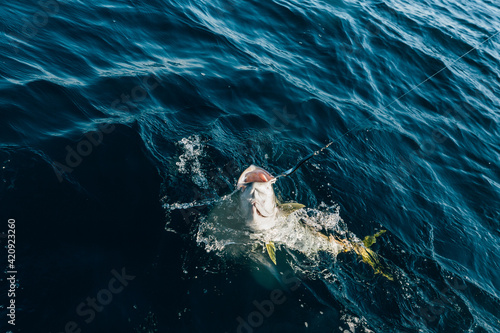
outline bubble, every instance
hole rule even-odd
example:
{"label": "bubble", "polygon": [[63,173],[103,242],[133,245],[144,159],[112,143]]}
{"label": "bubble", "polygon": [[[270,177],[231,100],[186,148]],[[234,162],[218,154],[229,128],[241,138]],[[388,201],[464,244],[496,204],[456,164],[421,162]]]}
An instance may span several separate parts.
{"label": "bubble", "polygon": [[178,172],[182,174],[190,174],[193,182],[199,187],[204,189],[208,189],[209,187],[208,181],[202,167],[200,160],[204,155],[203,146],[201,139],[198,135],[194,135],[187,138],[184,138],[178,142],[178,144],[184,152],[179,156],[179,161],[175,163],[178,167]]}

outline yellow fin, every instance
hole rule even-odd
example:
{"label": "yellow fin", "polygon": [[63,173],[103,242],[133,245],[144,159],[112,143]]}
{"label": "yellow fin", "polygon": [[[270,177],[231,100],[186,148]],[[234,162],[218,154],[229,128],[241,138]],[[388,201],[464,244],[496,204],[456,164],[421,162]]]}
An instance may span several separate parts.
{"label": "yellow fin", "polygon": [[391,281],[394,280],[393,276],[389,273],[386,272],[387,267],[379,261],[380,256],[373,251],[369,247],[376,243],[376,239],[386,232],[386,230],[380,230],[379,232],[373,235],[364,237],[362,244],[352,243],[346,240],[344,242],[345,251],[353,250],[361,259],[365,263],[369,265],[373,268],[375,274],[379,274]]}
{"label": "yellow fin", "polygon": [[275,265],[277,265],[276,258],[276,248],[273,242],[269,242],[267,243],[266,244],[266,248],[270,258]]}
{"label": "yellow fin", "polygon": [[379,232],[374,235],[370,236],[366,236],[363,241],[364,244],[366,248],[368,248],[375,243],[376,243],[376,238],[379,237],[387,231],[385,230],[380,230]]}
{"label": "yellow fin", "polygon": [[295,203],[291,202],[293,203],[285,203],[278,205],[278,208],[286,215],[288,215],[299,209],[306,207],[305,205],[299,203]]}
{"label": "yellow fin", "polygon": [[379,256],[375,252],[368,248],[357,244],[353,244],[353,249],[361,258],[363,262],[371,266],[376,274],[380,274],[385,277],[392,282],[394,280],[392,275],[383,271],[384,267],[379,260]]}

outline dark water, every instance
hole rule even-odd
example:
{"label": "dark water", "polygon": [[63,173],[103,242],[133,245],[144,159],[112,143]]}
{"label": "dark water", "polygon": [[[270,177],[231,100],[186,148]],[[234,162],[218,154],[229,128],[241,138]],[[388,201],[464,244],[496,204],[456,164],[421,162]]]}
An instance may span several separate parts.
{"label": "dark water", "polygon": [[[7,219],[16,220],[16,326],[8,325],[7,273],[2,273],[2,329],[16,332],[500,332],[500,35],[493,36],[500,30],[500,4],[497,0],[379,1],[65,1],[9,2],[1,6],[0,91],[0,188],[2,245],[7,245]],[[246,257],[230,258],[199,241],[199,226],[206,223],[211,206],[193,206],[192,201],[215,200],[233,191],[239,174],[252,162],[277,175],[332,139],[335,143],[291,177],[275,183],[280,198],[307,204],[312,219],[336,220],[344,231],[361,238],[382,229],[387,231],[373,247],[394,274],[393,282],[377,274],[351,253],[318,253],[315,262],[284,246],[279,247],[276,271]],[[396,99],[443,68],[441,72],[403,97]],[[7,249],[2,250],[2,269],[7,266]],[[185,209],[171,209],[185,203]]]}

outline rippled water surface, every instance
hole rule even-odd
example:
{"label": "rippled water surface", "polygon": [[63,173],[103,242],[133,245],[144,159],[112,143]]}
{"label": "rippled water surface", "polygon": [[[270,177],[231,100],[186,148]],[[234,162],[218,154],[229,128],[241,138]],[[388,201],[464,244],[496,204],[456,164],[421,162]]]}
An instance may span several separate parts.
{"label": "rippled water surface", "polygon": [[[263,1],[101,1],[45,0],[7,2],[0,8],[0,191],[3,245],[7,245],[7,219],[16,220],[16,326],[8,324],[6,272],[2,277],[1,327],[14,332],[422,332],[500,332],[500,4],[497,0]],[[229,205],[240,173],[253,163],[277,175],[332,140],[334,144],[274,185],[279,202],[300,202],[307,207],[280,219],[278,228],[256,235],[231,223],[239,211]],[[314,237],[313,229],[355,240],[386,230],[372,247],[393,279],[377,273],[354,253],[330,248],[325,239]],[[277,266],[269,260],[263,245],[272,240],[276,245]]]}

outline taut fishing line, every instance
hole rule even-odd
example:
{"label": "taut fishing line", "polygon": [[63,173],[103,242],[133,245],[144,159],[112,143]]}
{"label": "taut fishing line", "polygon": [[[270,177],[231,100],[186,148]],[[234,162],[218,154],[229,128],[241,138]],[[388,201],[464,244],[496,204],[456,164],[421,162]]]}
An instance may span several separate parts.
{"label": "taut fishing line", "polygon": [[[440,73],[447,68],[452,66],[467,55],[477,49],[500,33],[500,31],[498,31],[492,35],[478,45],[472,48],[461,56],[456,59],[452,61],[450,65],[444,67],[415,86],[382,108],[381,107],[380,111],[384,111],[393,104],[401,99],[422,85],[436,76]],[[299,161],[294,167],[290,169],[285,171],[275,178],[291,176],[297,169],[310,159],[315,156],[322,152],[333,144],[337,142],[342,138],[351,132],[362,127],[362,125],[358,125],[347,131],[340,136],[336,139],[331,141],[327,144],[318,150],[308,155]],[[374,113],[365,119],[368,120],[374,117],[376,113]]]}
{"label": "taut fishing line", "polygon": [[[436,76],[447,68],[452,66],[467,55],[475,50],[499,34],[500,31],[498,31],[487,38],[478,45],[472,48],[461,56],[456,59],[448,66],[444,67],[415,86],[379,110],[383,111],[390,107],[390,106],[403,98],[407,95],[415,90],[422,85]],[[357,125],[344,133],[336,139],[329,142],[321,148],[311,153],[303,158],[293,167],[276,176],[276,178],[285,177],[289,176],[295,172],[306,162],[315,156],[327,149],[333,144],[337,142],[348,134],[362,127],[362,125]],[[206,199],[199,202],[195,201],[191,203],[164,204],[164,208],[168,208],[169,210],[180,209],[186,209],[195,207],[206,206],[218,201],[218,199]],[[373,113],[366,120],[373,118],[377,114]]]}

